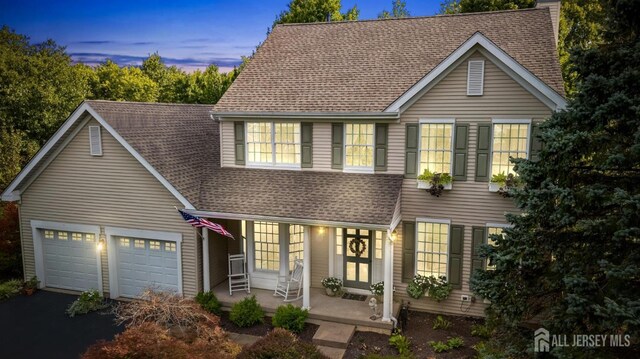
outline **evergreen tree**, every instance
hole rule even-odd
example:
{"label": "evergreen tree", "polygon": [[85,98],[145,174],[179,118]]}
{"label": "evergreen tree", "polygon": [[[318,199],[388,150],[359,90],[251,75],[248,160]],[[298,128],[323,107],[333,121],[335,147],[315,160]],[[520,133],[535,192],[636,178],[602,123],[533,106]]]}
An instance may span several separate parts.
{"label": "evergreen tree", "polygon": [[[578,88],[566,111],[556,112],[541,128],[541,138],[544,144],[538,161],[514,160],[517,172],[525,184],[524,188],[513,191],[512,195],[523,215],[507,215],[513,226],[502,236],[495,236],[495,247],[484,246],[483,251],[496,265],[495,270],[475,272],[471,282],[473,290],[480,296],[489,300],[488,319],[498,326],[494,342],[513,356],[532,349],[534,335],[521,329],[526,322],[541,320],[543,326],[553,334],[627,334],[637,346],[640,332],[640,141],[640,16],[640,2],[632,0],[609,0],[605,7],[608,11],[602,43],[592,49],[579,50],[574,57]],[[557,355],[572,355],[618,356],[622,353],[606,348],[552,348]]]}

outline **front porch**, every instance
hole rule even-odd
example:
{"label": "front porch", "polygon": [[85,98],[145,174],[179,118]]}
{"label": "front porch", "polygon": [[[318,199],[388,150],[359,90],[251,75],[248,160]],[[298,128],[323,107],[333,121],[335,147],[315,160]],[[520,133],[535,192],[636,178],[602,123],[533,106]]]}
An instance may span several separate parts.
{"label": "front porch", "polygon": [[[246,261],[246,271],[250,278],[250,289],[267,312],[274,312],[278,306],[285,304],[282,297],[273,296],[278,278],[286,275],[294,269],[294,262],[302,263],[301,298],[292,304],[309,309],[310,318],[341,323],[390,329],[400,304],[394,304],[392,273],[393,246],[388,227],[380,225],[351,225],[340,226],[293,224],[289,223],[211,218],[213,222],[219,223],[235,236],[235,240],[211,231],[203,231],[203,290],[213,290],[221,302],[229,308],[247,295],[244,291],[236,291],[230,297],[227,278],[229,271],[229,255],[244,254]],[[344,292],[366,296],[364,301],[331,297],[327,296],[321,282],[325,277],[337,277],[343,281]],[[368,304],[371,297],[370,284],[384,282],[384,301],[378,300],[378,314],[381,318],[371,321],[372,311]]]}
{"label": "front porch", "polygon": [[[309,319],[320,320],[355,325],[361,327],[370,327],[387,329],[391,330],[393,325],[391,322],[383,322],[379,316],[376,320],[371,320],[372,311],[369,306],[370,295],[365,301],[352,300],[326,296],[324,288],[310,288],[310,302]],[[284,302],[281,296],[273,296],[273,290],[251,288],[251,295],[244,292],[235,292],[230,296],[227,282],[225,281],[212,289],[217,297],[220,301],[225,309],[230,309],[232,305],[240,301],[248,296],[255,295],[258,301],[267,314],[273,314],[278,306],[289,304]],[[393,314],[396,318],[400,308],[400,303],[393,303]],[[302,305],[302,299],[289,303],[301,307]],[[381,314],[382,310],[381,302],[378,307],[378,313]]]}

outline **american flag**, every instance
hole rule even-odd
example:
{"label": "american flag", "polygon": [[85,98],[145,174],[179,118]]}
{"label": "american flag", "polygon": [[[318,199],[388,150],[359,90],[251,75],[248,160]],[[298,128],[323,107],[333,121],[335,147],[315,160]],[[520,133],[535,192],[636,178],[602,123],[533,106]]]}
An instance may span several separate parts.
{"label": "american flag", "polygon": [[195,227],[198,228],[204,227],[212,230],[222,235],[235,239],[232,234],[225,229],[220,225],[209,221],[200,217],[192,215],[180,209],[177,209],[182,216],[185,221]]}

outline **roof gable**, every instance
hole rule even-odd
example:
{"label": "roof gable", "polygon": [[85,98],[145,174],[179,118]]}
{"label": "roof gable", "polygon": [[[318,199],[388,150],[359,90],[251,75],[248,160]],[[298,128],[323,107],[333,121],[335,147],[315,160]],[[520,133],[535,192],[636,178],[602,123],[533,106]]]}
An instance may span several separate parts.
{"label": "roof gable", "polygon": [[444,77],[448,71],[456,67],[477,49],[479,51],[531,93],[553,110],[566,108],[565,98],[526,68],[512,58],[504,51],[481,33],[476,33],[466,41],[419,81],[411,87],[383,111],[388,112],[399,112],[427,89]]}
{"label": "roof gable", "polygon": [[192,204],[135,149],[91,106],[89,101],[85,101],[79,106],[23,169],[9,185],[1,195],[1,199],[7,201],[14,201],[20,199],[20,193],[19,188],[34,175],[37,176],[40,171],[62,150],[67,142],[73,138],[79,128],[78,125],[85,122],[84,120],[88,114],[94,119],[114,138],[148,171],[175,197],[187,208],[195,208]]}
{"label": "roof gable", "polygon": [[538,9],[416,18],[329,23],[278,25],[257,52],[254,58],[239,76],[214,108],[214,112],[331,112],[342,113],[365,112],[382,112],[428,74],[478,32],[560,96],[564,93],[549,10]]}

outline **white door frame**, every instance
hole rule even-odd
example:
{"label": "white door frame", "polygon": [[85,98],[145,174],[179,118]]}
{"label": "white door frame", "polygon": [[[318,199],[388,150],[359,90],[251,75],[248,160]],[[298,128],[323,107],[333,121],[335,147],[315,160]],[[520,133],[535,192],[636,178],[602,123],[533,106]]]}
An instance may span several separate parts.
{"label": "white door frame", "polygon": [[182,233],[157,231],[134,229],[111,227],[105,227],[105,233],[107,240],[108,265],[109,269],[109,279],[110,297],[115,298],[119,297],[117,269],[118,264],[117,255],[117,244],[114,237],[123,237],[164,241],[175,242],[176,244],[178,287],[178,294],[183,294],[182,261],[181,253]]}
{"label": "white door frame", "polygon": [[[88,225],[36,220],[30,220],[34,249],[35,267],[36,275],[40,282],[39,287],[41,288],[46,287],[46,281],[44,263],[43,237],[41,230],[50,230],[74,232],[90,233],[94,235],[97,244],[99,240],[100,227],[95,225]],[[98,279],[98,290],[102,296],[103,293],[103,285],[101,259],[101,251],[97,251],[96,247],[96,260]]]}

